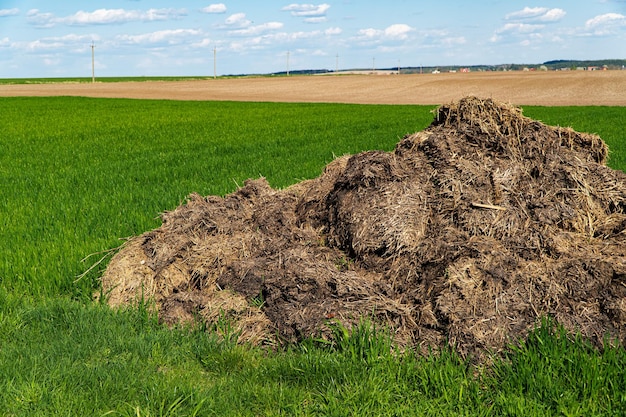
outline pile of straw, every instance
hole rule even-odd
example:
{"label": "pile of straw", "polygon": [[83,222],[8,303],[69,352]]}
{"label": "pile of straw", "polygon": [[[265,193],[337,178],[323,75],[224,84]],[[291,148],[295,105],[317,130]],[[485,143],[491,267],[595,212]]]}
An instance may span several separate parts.
{"label": "pile of straw", "polygon": [[329,164],[321,176],[283,190],[273,190],[264,179],[248,180],[244,187],[225,197],[191,195],[187,203],[163,215],[163,226],[131,240],[115,255],[101,280],[111,306],[132,302],[141,296],[153,299],[163,321],[169,323],[193,320],[197,316],[211,325],[227,318],[243,340],[258,343],[295,342],[308,337],[328,337],[328,321],[339,321],[349,328],[365,317],[390,327],[399,345],[423,348],[450,343],[463,355],[479,357],[486,352],[496,352],[524,336],[546,315],[601,346],[607,336],[626,342],[626,174],[606,167],[607,147],[598,136],[546,125],[523,116],[520,108],[471,96],[437,109],[433,123],[425,130],[405,137],[392,152],[373,151],[342,157]]}

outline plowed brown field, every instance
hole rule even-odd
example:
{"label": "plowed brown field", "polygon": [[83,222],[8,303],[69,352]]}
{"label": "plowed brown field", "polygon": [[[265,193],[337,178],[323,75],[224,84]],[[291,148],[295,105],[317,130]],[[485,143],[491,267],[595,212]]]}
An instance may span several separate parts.
{"label": "plowed brown field", "polygon": [[626,71],[560,71],[556,72],[456,73],[399,75],[344,75],[268,77],[222,78],[193,81],[94,83],[64,83],[13,85],[0,85],[0,96],[74,96],[193,100],[265,101],[274,102],[325,102],[399,104],[444,104],[470,95],[494,99],[518,105],[599,105],[626,106]]}

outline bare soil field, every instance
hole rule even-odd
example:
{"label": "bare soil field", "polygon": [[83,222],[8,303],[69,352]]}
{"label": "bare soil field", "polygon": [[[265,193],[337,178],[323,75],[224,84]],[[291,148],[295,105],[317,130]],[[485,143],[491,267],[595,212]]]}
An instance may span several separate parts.
{"label": "bare soil field", "polygon": [[489,98],[517,105],[597,105],[626,106],[626,71],[560,71],[556,72],[456,73],[399,75],[343,75],[267,77],[221,78],[195,81],[94,83],[63,83],[12,85],[0,85],[0,96],[73,96],[189,100],[214,100],[288,102],[332,102],[374,104],[417,104],[436,105],[458,100],[468,95]]}

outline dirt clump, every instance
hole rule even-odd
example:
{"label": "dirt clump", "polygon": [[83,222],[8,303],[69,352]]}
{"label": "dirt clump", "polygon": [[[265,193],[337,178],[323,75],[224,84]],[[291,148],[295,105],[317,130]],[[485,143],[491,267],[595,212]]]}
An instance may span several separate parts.
{"label": "dirt clump", "polygon": [[608,148],[598,136],[546,125],[523,116],[521,109],[489,99],[470,97],[439,107],[429,128],[401,139],[393,152],[372,151],[338,158],[327,166],[321,176],[281,190],[272,189],[264,179],[249,180],[240,189],[224,197],[191,195],[186,203],[162,216],[163,225],[129,241],[114,257],[101,280],[111,306],[133,302],[140,296],[153,299],[163,322],[174,323],[199,318],[213,325],[226,317],[242,340],[257,343],[296,342],[308,337],[328,337],[330,321],[338,321],[349,328],[364,317],[389,327],[400,345],[422,348],[450,343],[463,355],[479,356],[504,349],[507,344],[525,336],[546,315],[601,346],[608,336],[626,343],[626,175],[605,166]]}

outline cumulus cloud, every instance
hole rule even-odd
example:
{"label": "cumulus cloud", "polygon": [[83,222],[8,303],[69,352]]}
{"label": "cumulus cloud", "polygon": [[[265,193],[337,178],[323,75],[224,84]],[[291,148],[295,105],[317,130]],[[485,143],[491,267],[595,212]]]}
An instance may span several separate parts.
{"label": "cumulus cloud", "polygon": [[19,9],[17,8],[14,8],[10,9],[0,9],[0,17],[12,16],[20,14],[19,13]]}
{"label": "cumulus cloud", "polygon": [[609,35],[614,33],[622,27],[626,27],[626,16],[618,13],[606,13],[608,14],[599,15],[586,21],[585,26],[586,31],[599,36]]}
{"label": "cumulus cloud", "polygon": [[274,21],[255,25],[254,26],[252,21],[248,19],[245,13],[236,13],[226,18],[223,25],[219,26],[219,28],[228,30],[228,34],[232,36],[257,36],[263,33],[280,29],[283,27],[283,23]]}
{"label": "cumulus cloud", "polygon": [[549,10],[539,18],[540,21],[545,22],[554,22],[562,20],[565,17],[566,13],[563,9],[555,8]]}
{"label": "cumulus cloud", "polygon": [[229,34],[237,36],[256,36],[263,33],[280,29],[284,26],[281,22],[269,22],[263,24],[251,26],[241,29],[229,31]]}
{"label": "cumulus cloud", "polygon": [[538,30],[544,28],[544,25],[533,24],[519,23],[508,23],[496,31],[498,34],[509,33],[513,33],[524,34],[536,32]]}
{"label": "cumulus cloud", "polygon": [[226,18],[225,23],[226,27],[233,27],[244,28],[250,26],[253,22],[248,19],[247,18],[245,13],[236,13]]}
{"label": "cumulus cloud", "polygon": [[384,34],[386,38],[398,40],[404,40],[408,38],[409,33],[413,31],[414,29],[408,25],[404,24],[395,24],[390,26],[384,30]]}
{"label": "cumulus cloud", "polygon": [[212,4],[206,7],[201,9],[202,12],[212,14],[220,14],[225,13],[227,9],[226,5],[222,3],[217,3],[219,4]]}
{"label": "cumulus cloud", "polygon": [[509,40],[519,41],[523,45],[529,45],[529,39],[537,40],[542,37],[537,34],[545,29],[547,24],[555,23],[563,19],[566,13],[563,9],[542,7],[526,7],[520,10],[505,15],[505,20],[511,21],[495,30],[490,39],[491,42],[499,42],[507,38],[512,38]]}
{"label": "cumulus cloud", "polygon": [[616,13],[609,13],[600,15],[588,20],[585,25],[586,29],[591,29],[596,28],[600,26],[609,25],[611,26],[616,25],[624,25],[626,22],[626,18],[624,15]]}
{"label": "cumulus cloud", "polygon": [[194,37],[202,34],[202,30],[186,29],[176,29],[172,30],[165,30],[137,35],[122,35],[118,37],[120,41],[133,44],[176,44],[181,42],[188,37]]}
{"label": "cumulus cloud", "polygon": [[415,30],[415,29],[405,24],[394,24],[382,30],[371,28],[362,29],[358,31],[358,37],[364,40],[377,40],[381,41],[388,40],[394,41],[401,40],[405,40],[409,38],[409,34]]}
{"label": "cumulus cloud", "polygon": [[550,9],[545,7],[526,7],[522,10],[510,13],[505,16],[505,20],[526,20],[536,22],[556,22],[562,20],[566,14],[565,10],[558,8],[554,8]]}
{"label": "cumulus cloud", "polygon": [[98,35],[88,34],[67,34],[67,35],[56,37],[46,37],[30,42],[15,44],[18,49],[22,49],[31,52],[61,50],[65,51],[69,50],[74,52],[86,50],[89,44],[92,42],[101,40]]}
{"label": "cumulus cloud", "polygon": [[27,12],[26,16],[29,23],[39,27],[50,27],[56,25],[56,17],[51,13],[43,13],[38,9],[32,9]]}
{"label": "cumulus cloud", "polygon": [[538,24],[520,23],[508,23],[503,26],[495,31],[495,32],[490,39],[491,42],[496,42],[501,41],[504,36],[526,36],[535,33],[539,31],[545,27],[545,25]]}
{"label": "cumulus cloud", "polygon": [[216,47],[216,41],[212,39],[208,38],[204,38],[196,42],[192,42],[191,46],[195,48],[197,48]]}
{"label": "cumulus cloud", "polygon": [[[314,51],[318,49],[322,38],[334,36],[341,34],[342,30],[336,27],[324,30],[304,31],[289,32],[278,30],[267,31],[254,36],[243,36],[236,39],[232,39],[229,43],[229,49],[240,53],[271,48],[275,48],[279,45],[284,45],[284,50],[288,49],[293,51],[290,46],[296,45],[300,48],[295,49],[298,53],[312,55]],[[254,35],[251,29],[244,33]]]}
{"label": "cumulus cloud", "polygon": [[283,11],[289,11],[293,16],[300,17],[318,17],[325,16],[327,11],[332,7],[328,4],[324,3],[319,5],[307,4],[291,4],[282,8]]}
{"label": "cumulus cloud", "polygon": [[179,18],[187,14],[185,10],[171,9],[150,9],[145,11],[139,10],[111,9],[99,9],[92,12],[79,11],[72,15],[64,17],[58,17],[51,13],[43,13],[36,9],[32,9],[27,14],[27,19],[29,23],[42,27],[51,27],[58,24],[82,26],[87,25],[118,24],[136,21],[141,21],[145,22],[154,21],[160,21]]}

